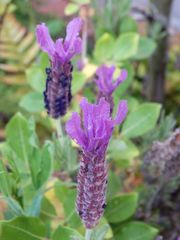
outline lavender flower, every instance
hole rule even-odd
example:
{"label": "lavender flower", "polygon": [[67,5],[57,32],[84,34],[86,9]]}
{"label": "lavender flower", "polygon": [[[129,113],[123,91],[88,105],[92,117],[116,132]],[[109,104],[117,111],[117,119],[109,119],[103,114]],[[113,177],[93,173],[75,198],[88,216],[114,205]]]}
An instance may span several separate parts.
{"label": "lavender flower", "polygon": [[37,25],[36,30],[36,34],[37,40],[41,48],[44,52],[48,53],[50,59],[51,67],[46,69],[47,78],[46,83],[46,88],[44,94],[45,106],[49,115],[54,118],[57,118],[64,115],[70,103],[72,97],[71,94],[71,87],[72,73],[73,67],[70,61],[71,61],[72,57],[81,52],[81,40],[79,36],[79,33],[82,26],[82,20],[79,18],[75,18],[67,25],[66,36],[64,40],[61,38],[57,39],[56,42],[52,40],[47,27],[44,23]]}
{"label": "lavender flower", "polygon": [[112,94],[114,91],[119,85],[121,83],[127,78],[127,71],[123,69],[120,73],[119,77],[115,80],[117,81],[113,81],[113,75],[115,71],[115,66],[108,67],[105,65],[103,65],[97,69],[96,73],[96,77],[95,81],[99,89],[98,100],[98,102],[101,97],[105,97],[106,101],[107,101],[110,103],[111,109],[111,113],[112,113],[114,105]]}
{"label": "lavender flower", "polygon": [[83,118],[82,123],[80,117],[77,113],[73,113],[71,119],[67,122],[66,126],[66,130],[70,137],[76,141],[80,146],[82,150],[81,157],[79,174],[78,175],[78,192],[76,204],[77,210],[80,216],[86,227],[90,229],[96,226],[101,216],[103,215],[106,204],[105,196],[107,183],[107,165],[105,159],[105,153],[115,125],[122,123],[127,113],[127,101],[121,101],[118,107],[117,114],[114,120],[110,115],[110,106],[108,102],[103,98],[100,99],[98,104],[91,104],[84,98],[80,104],[83,114]]}

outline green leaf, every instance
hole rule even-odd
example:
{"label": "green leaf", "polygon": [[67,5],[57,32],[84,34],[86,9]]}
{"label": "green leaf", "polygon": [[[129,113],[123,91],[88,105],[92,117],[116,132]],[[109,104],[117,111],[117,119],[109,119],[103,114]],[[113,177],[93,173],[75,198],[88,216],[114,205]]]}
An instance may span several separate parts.
{"label": "green leaf", "polygon": [[76,197],[77,193],[76,189],[72,189],[72,186],[67,183],[63,183],[59,182],[55,185],[55,189],[56,195],[61,202],[63,203],[63,207],[66,219],[65,222],[67,222],[70,227],[76,228],[80,226],[81,225],[81,221],[79,217],[76,212],[75,207]]}
{"label": "green leaf", "polygon": [[[64,30],[65,21],[64,23],[63,19],[55,18],[57,19],[51,18],[53,19],[49,19],[47,23],[48,28],[50,32],[50,34],[53,38],[58,36],[58,34]],[[49,58],[48,56],[48,60],[46,65],[42,64],[44,65],[39,64],[39,66],[40,66],[42,70],[46,70],[44,69],[49,66],[50,62],[49,64],[50,60],[49,62]],[[45,65],[44,66],[44,67],[41,66]]]}
{"label": "green leaf", "polygon": [[115,197],[110,200],[107,204],[107,206],[105,212],[105,216],[109,222],[114,223],[121,222],[128,219],[129,218],[135,213],[137,207],[138,201],[138,197],[137,193],[131,193],[127,194],[123,194]]}
{"label": "green leaf", "polygon": [[55,167],[58,171],[60,167],[60,169],[70,173],[74,172],[78,167],[77,155],[77,151],[76,149],[72,147],[72,145],[71,141],[69,137],[64,135],[59,139],[55,139],[54,143],[55,147],[55,156],[57,160],[55,163],[56,165]]}
{"label": "green leaf", "polygon": [[41,190],[40,191],[36,191],[36,193],[33,199],[32,197],[32,201],[30,198],[31,201],[31,205],[26,209],[26,215],[31,216],[39,216],[41,208],[41,204],[43,196],[43,194]]}
{"label": "green leaf", "polygon": [[38,176],[41,170],[41,162],[42,158],[41,154],[42,156],[41,150],[37,147],[35,148],[34,148],[32,152],[31,159],[30,163],[31,173],[33,184],[36,190],[37,188],[38,190],[39,186]]}
{"label": "green leaf", "polygon": [[140,104],[138,99],[134,97],[130,96],[127,96],[126,99],[128,102],[128,112],[131,112],[138,108]]}
{"label": "green leaf", "polygon": [[139,151],[137,147],[135,146],[133,142],[129,140],[113,139],[110,141],[109,150],[110,157],[117,163],[119,167],[126,167],[132,164],[132,160],[139,155]]}
{"label": "green leaf", "polygon": [[18,169],[21,170],[22,168],[22,172],[28,169],[29,169],[29,156],[32,150],[32,146],[29,143],[31,135],[30,132],[28,124],[28,122],[21,113],[17,113],[9,122],[6,127],[6,132],[7,140],[8,144],[11,148],[16,154],[19,160],[20,161],[14,163],[16,164]]}
{"label": "green leaf", "polygon": [[140,136],[152,129],[154,128],[157,121],[160,113],[161,105],[156,103],[146,103],[142,104],[134,111],[128,114],[128,115],[123,125],[122,131],[122,135],[130,138]]}
{"label": "green leaf", "polygon": [[120,191],[121,187],[121,183],[118,176],[112,171],[110,169],[108,176],[107,194],[105,195],[107,195],[107,199],[109,199],[113,198],[114,195]]}
{"label": "green leaf", "polygon": [[73,70],[73,74],[72,89],[72,95],[73,95],[77,94],[81,89],[82,91],[84,84],[85,86],[86,81],[86,77],[82,72],[74,71]]}
{"label": "green leaf", "polygon": [[44,110],[44,106],[43,95],[40,93],[36,92],[33,92],[29,93],[23,96],[19,103],[20,107],[24,108],[27,111],[33,113],[40,112]]}
{"label": "green leaf", "polygon": [[92,236],[92,240],[97,240],[112,239],[113,235],[113,233],[112,229],[110,225],[105,217],[102,217],[100,220],[99,224],[93,229]]}
{"label": "green leaf", "polygon": [[32,67],[26,70],[26,77],[29,84],[34,90],[42,94],[42,93],[45,88],[45,82],[46,78],[45,69],[44,71],[40,68],[36,66],[32,66]]}
{"label": "green leaf", "polygon": [[41,218],[43,222],[47,222],[48,221],[49,223],[49,220],[53,220],[51,219],[57,217],[56,211],[54,205],[50,202],[48,198],[44,197],[42,201],[41,208],[41,213],[40,218]]}
{"label": "green leaf", "polygon": [[25,214],[22,208],[18,202],[14,199],[11,197],[6,197],[4,198],[7,204],[9,209],[10,209],[11,213],[13,213],[14,216],[20,216]]}
{"label": "green leaf", "polygon": [[[47,53],[43,52],[42,51],[39,55],[38,62],[39,69],[40,67],[43,72],[44,70],[44,76],[45,74],[45,68],[50,66],[49,57]],[[48,23],[48,27],[51,28],[51,26],[49,26],[49,21]],[[44,80],[44,86],[45,84],[45,78]],[[59,27],[58,31],[59,33],[59,29],[60,29]],[[59,23],[59,20],[58,21]]]}
{"label": "green leaf", "polygon": [[5,240],[15,240],[13,239],[20,240],[41,240],[45,239],[46,233],[45,227],[38,218],[26,217],[19,217],[9,221],[1,221],[0,224],[0,239]]}
{"label": "green leaf", "polygon": [[96,240],[96,239],[100,240],[104,240],[107,233],[109,229],[109,225],[107,224],[103,224],[105,225],[99,226],[99,227],[94,229],[93,232],[93,239]]}
{"label": "green leaf", "polygon": [[49,177],[50,177],[52,170],[52,160],[51,149],[51,145],[49,144],[45,144],[43,147],[42,151],[41,160],[40,171],[38,175],[38,186],[40,187],[44,184],[45,184]]}
{"label": "green leaf", "polygon": [[51,144],[45,144],[41,150],[38,148],[33,149],[32,155],[30,163],[32,177],[34,185],[35,188],[38,189],[44,184],[45,184],[49,177],[51,173],[52,169],[52,163],[51,148]]}
{"label": "green leaf", "polygon": [[79,6],[78,5],[73,3],[70,3],[66,6],[65,11],[65,15],[69,16],[70,15],[77,13],[78,9],[79,11]]}
{"label": "green leaf", "polygon": [[139,60],[148,58],[152,55],[156,48],[156,43],[151,39],[147,37],[140,37],[138,47],[138,49],[135,55],[134,57],[133,55],[133,59]]}
{"label": "green leaf", "polygon": [[138,30],[137,24],[135,20],[131,17],[129,16],[127,16],[123,18],[121,22],[120,28],[120,32],[122,33],[129,32],[137,32]]}
{"label": "green leaf", "polygon": [[94,56],[98,62],[105,62],[110,59],[112,58],[113,54],[113,50],[115,42],[115,40],[113,36],[107,33],[104,33],[97,41],[95,46],[94,55]]}
{"label": "green leaf", "polygon": [[67,227],[60,226],[55,230],[54,234],[53,232],[52,240],[61,240],[59,239],[64,240],[84,240],[83,236],[75,230],[71,228]]}
{"label": "green leaf", "polygon": [[10,196],[12,191],[11,187],[12,189],[12,187],[10,183],[7,171],[1,158],[0,161],[0,192],[2,192],[4,196]]}
{"label": "green leaf", "polygon": [[132,221],[132,222],[127,223],[123,225],[123,226],[118,232],[115,236],[114,240],[120,240],[118,239],[125,240],[154,240],[156,236],[158,233],[158,229],[157,229],[146,224],[141,222],[136,221]]}
{"label": "green leaf", "polygon": [[138,47],[139,39],[139,35],[136,33],[122,33],[118,38],[115,43],[113,54],[113,60],[118,61],[122,61],[131,58],[136,54]]}

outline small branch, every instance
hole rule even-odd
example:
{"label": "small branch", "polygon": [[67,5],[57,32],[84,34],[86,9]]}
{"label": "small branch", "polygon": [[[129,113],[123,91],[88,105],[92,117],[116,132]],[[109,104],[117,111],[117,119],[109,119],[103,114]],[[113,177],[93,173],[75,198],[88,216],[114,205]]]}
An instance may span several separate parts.
{"label": "small branch", "polygon": [[64,133],[63,135],[62,123],[61,125],[61,119],[56,119],[58,120],[55,120],[56,125],[57,135],[58,138],[63,137]]}

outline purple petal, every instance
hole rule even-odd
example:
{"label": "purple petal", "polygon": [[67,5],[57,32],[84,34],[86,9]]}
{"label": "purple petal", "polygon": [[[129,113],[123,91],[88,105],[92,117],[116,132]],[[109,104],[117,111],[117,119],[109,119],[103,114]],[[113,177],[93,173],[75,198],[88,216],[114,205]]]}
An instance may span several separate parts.
{"label": "purple petal", "polygon": [[66,52],[66,61],[70,61],[71,58],[75,55],[81,53],[82,47],[82,42],[80,38],[76,38],[78,39],[75,39],[73,44],[71,48],[69,48]]}
{"label": "purple petal", "polygon": [[63,39],[58,39],[57,41],[56,39],[55,46],[56,52],[62,62],[64,63],[66,59],[66,54],[64,50],[63,41]]}
{"label": "purple petal", "polygon": [[106,65],[102,65],[96,72],[96,74],[98,77],[96,81],[96,83],[98,86],[100,91],[106,93],[110,93],[114,90],[113,87],[112,83],[114,71],[115,71],[115,66],[107,67]]}
{"label": "purple petal", "polygon": [[110,117],[110,107],[109,103],[104,99],[106,98],[101,98],[98,104],[99,105],[95,105],[94,115],[96,119],[96,120],[103,119],[109,119]]}
{"label": "purple petal", "polygon": [[94,108],[93,104],[88,103],[88,102],[86,98],[83,98],[80,104],[80,106],[83,112],[83,122],[84,130],[85,128],[87,133],[89,137],[89,138],[93,138],[93,112]]}
{"label": "purple petal", "polygon": [[46,25],[44,24],[46,23],[41,23],[43,24],[37,25],[36,30],[36,37],[41,49],[45,52],[47,52],[51,58],[53,57],[55,50],[55,46],[53,41],[49,33],[49,31]]}
{"label": "purple petal", "polygon": [[80,145],[84,148],[85,148],[87,143],[87,139],[84,132],[81,127],[81,123],[80,116],[76,113],[74,112],[72,115],[71,119],[66,123],[66,131],[71,138],[73,139]]}
{"label": "purple petal", "polygon": [[125,118],[127,114],[128,110],[128,108],[127,101],[125,100],[123,100],[119,103],[117,113],[115,118],[113,122],[114,122],[115,125],[121,124]]}
{"label": "purple petal", "polygon": [[78,18],[74,18],[67,26],[66,34],[65,43],[65,47],[67,51],[67,48],[71,48],[74,43],[74,41],[79,35],[79,33],[82,27],[83,21],[82,22],[81,18],[77,17]]}
{"label": "purple petal", "polygon": [[113,85],[114,89],[118,87],[118,85],[124,81],[127,77],[128,74],[126,70],[124,69],[122,69],[119,76],[116,81]]}

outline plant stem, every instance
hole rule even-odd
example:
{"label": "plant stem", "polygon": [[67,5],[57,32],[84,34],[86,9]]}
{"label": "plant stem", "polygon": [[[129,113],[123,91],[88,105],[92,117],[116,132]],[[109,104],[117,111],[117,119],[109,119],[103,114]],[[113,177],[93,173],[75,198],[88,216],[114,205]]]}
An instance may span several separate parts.
{"label": "plant stem", "polygon": [[86,229],[85,240],[92,240],[91,236],[92,238],[92,231],[94,230],[90,229]]}
{"label": "plant stem", "polygon": [[56,122],[57,135],[59,139],[61,137],[63,136],[63,132],[62,128],[61,121],[62,120],[58,119],[54,121]]}

